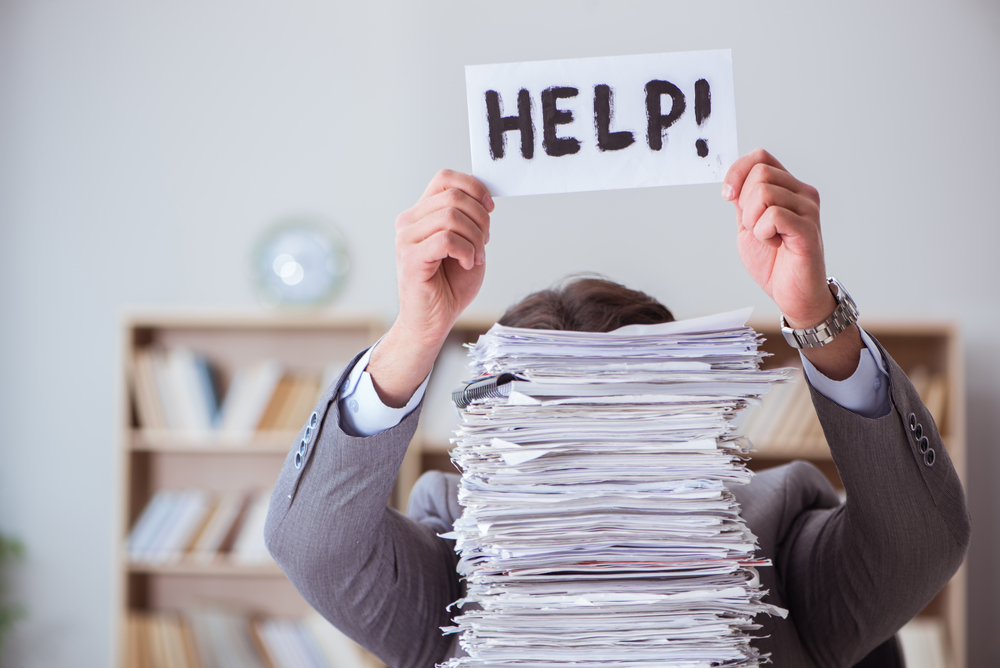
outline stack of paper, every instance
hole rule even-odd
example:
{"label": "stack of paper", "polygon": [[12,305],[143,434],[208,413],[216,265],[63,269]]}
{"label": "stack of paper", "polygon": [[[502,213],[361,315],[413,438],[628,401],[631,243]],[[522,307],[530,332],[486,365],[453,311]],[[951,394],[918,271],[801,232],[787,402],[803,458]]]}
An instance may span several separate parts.
{"label": "stack of paper", "polygon": [[743,463],[750,443],[736,436],[731,422],[736,413],[787,376],[785,371],[760,371],[759,336],[745,326],[749,310],[661,325],[631,326],[607,333],[532,330],[495,326],[469,350],[475,375],[512,373],[521,378],[508,384],[509,396],[483,400],[466,407],[452,458],[463,471],[459,499],[465,510],[453,531],[467,588],[462,614],[446,632],[461,632],[460,645],[469,655],[446,663],[450,668],[486,666],[616,668],[663,666],[756,666],[762,658],[749,643],[757,613],[786,614],[762,601],[754,568],[768,563],[755,557],[756,541],[739,515],[739,506],[725,486],[747,482],[751,475]]}

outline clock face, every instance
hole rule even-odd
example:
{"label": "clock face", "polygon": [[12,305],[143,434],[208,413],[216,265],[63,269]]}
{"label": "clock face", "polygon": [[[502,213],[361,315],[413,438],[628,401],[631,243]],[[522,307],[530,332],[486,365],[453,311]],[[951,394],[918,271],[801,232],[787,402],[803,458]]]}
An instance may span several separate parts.
{"label": "clock face", "polygon": [[350,266],[343,238],[333,225],[316,219],[296,218],[282,221],[265,232],[256,249],[254,256],[254,272],[261,301],[269,305],[318,305],[330,300],[343,284]]}

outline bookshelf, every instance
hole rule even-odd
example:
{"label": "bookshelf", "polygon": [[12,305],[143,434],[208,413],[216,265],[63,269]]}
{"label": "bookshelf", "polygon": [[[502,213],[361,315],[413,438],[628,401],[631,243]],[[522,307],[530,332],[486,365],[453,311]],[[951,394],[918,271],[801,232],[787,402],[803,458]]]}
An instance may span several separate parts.
{"label": "bookshelf", "polygon": [[[264,618],[303,618],[311,609],[273,561],[237,559],[235,554],[222,551],[212,558],[197,559],[190,553],[163,559],[142,560],[129,553],[129,534],[151,499],[165,490],[203,490],[217,499],[227,495],[269,495],[299,428],[287,428],[292,423],[304,424],[307,415],[298,416],[304,403],[315,402],[315,394],[333,370],[343,366],[359,351],[375,342],[385,329],[383,321],[367,316],[347,317],[307,314],[244,314],[155,313],[127,315],[122,321],[121,398],[118,418],[121,461],[120,514],[116,523],[115,568],[120,594],[117,605],[118,665],[127,666],[135,662],[138,627],[152,619],[207,606]],[[154,429],[143,425],[137,393],[136,360],[146,352],[186,350],[207,361],[220,396],[234,386],[239,372],[268,359],[280,365],[282,377],[309,378],[300,388],[302,396],[284,422],[272,421],[273,429],[223,432],[189,429],[158,423]],[[243,521],[249,522],[250,505],[242,511]],[[232,543],[236,524],[226,542]]]}
{"label": "bookshelf", "polygon": [[[161,563],[135,563],[129,556],[127,536],[151,498],[160,490],[196,488],[219,494],[271,489],[298,429],[255,431],[251,435],[210,433],[168,428],[142,428],[133,390],[136,351],[181,348],[195,351],[209,360],[220,391],[226,391],[238,371],[264,359],[277,360],[289,373],[319,375],[327,368],[339,368],[384,333],[386,324],[372,317],[338,317],[302,314],[240,315],[155,313],[128,315],[122,323],[121,398],[118,419],[122,477],[114,565],[120,593],[117,608],[120,666],[130,665],[128,639],[137,619],[184,610],[205,603],[276,617],[302,617],[310,608],[274,563],[241,563],[223,557],[202,563],[184,559]],[[938,393],[928,401],[955,466],[964,482],[966,465],[963,360],[957,328],[947,323],[864,323],[906,372]],[[473,342],[495,322],[495,314],[464,315],[453,329],[435,365],[416,434],[405,456],[390,503],[404,511],[410,490],[422,472],[435,469],[454,472],[449,456],[451,431],[457,426],[457,415],[450,403],[450,391],[467,376],[464,343]],[[949,667],[966,668],[966,574],[964,566],[920,616],[918,622],[943,634]],[[841,485],[827,445],[808,420],[799,419],[800,433],[786,433],[782,439],[754,441],[758,449],[749,464],[756,471],[800,459],[813,462],[839,489]],[[797,365],[798,354],[787,346],[774,324],[750,323],[767,338],[762,349],[772,354],[765,366]],[[805,412],[815,419],[811,404],[805,404]]]}
{"label": "bookshelf", "polygon": [[[866,321],[861,324],[875,337],[911,379],[933,416],[961,480],[966,484],[966,458],[964,361],[959,333],[954,324],[945,322]],[[750,469],[761,470],[796,460],[809,461],[818,467],[839,491],[843,487],[811,402],[800,399],[807,395],[799,373],[797,383],[801,390],[792,389],[784,399],[777,397],[769,404],[766,399],[758,421],[747,424],[757,450],[749,463]],[[966,668],[966,616],[967,576],[964,564],[941,592],[920,614],[908,634],[933,635],[944,639],[947,668]],[[764,367],[800,366],[798,353],[787,345],[775,323],[751,322],[752,327],[767,338],[761,349],[774,355],[764,360]],[[766,416],[779,425],[791,422],[791,428],[777,429],[762,428],[759,419]]]}

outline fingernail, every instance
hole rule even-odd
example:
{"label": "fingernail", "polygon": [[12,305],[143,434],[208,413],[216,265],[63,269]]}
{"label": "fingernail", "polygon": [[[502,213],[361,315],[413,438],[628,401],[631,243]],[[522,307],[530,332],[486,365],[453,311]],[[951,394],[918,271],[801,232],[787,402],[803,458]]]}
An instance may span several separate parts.
{"label": "fingernail", "polygon": [[488,230],[487,230],[484,236],[484,243],[489,243],[490,238],[490,234]]}
{"label": "fingernail", "polygon": [[495,207],[494,201],[488,192],[483,199],[483,203],[484,207],[488,212],[492,212]]}
{"label": "fingernail", "polygon": [[734,195],[734,190],[727,182],[722,189],[722,198],[728,201],[732,199]]}
{"label": "fingernail", "polygon": [[485,250],[484,250],[479,253],[477,257],[476,262],[477,265],[481,265],[485,263]]}

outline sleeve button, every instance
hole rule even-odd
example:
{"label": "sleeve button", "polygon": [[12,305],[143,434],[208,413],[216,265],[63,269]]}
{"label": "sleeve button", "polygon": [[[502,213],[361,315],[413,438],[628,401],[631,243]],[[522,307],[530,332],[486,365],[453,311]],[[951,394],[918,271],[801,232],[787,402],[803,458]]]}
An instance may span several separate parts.
{"label": "sleeve button", "polygon": [[924,454],[924,461],[925,465],[929,467],[933,466],[936,458],[936,454],[934,448],[929,448]]}
{"label": "sleeve button", "polygon": [[928,437],[924,436],[919,439],[918,443],[918,447],[921,453],[925,454],[929,451],[934,451],[931,449],[929,449],[929,442]]}
{"label": "sleeve button", "polygon": [[295,456],[294,463],[295,468],[297,469],[301,469],[303,459],[301,454],[297,452]]}
{"label": "sleeve button", "polygon": [[915,430],[917,423],[915,414],[911,412],[908,417],[908,421],[910,430],[913,431]]}
{"label": "sleeve button", "polygon": [[919,441],[923,436],[923,429],[922,424],[917,423],[914,433],[915,438]]}
{"label": "sleeve button", "polygon": [[314,411],[310,416],[308,424],[310,428],[315,428],[318,422],[318,414]]}
{"label": "sleeve button", "polygon": [[300,442],[297,455],[304,456],[306,451],[307,441],[306,439],[302,439]]}

